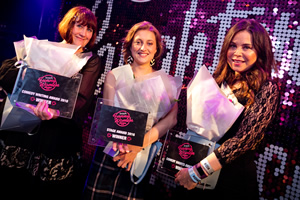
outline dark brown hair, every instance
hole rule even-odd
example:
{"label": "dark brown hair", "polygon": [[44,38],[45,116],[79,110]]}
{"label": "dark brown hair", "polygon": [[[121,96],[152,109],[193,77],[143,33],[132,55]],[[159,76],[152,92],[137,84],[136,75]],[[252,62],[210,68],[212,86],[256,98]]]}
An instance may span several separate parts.
{"label": "dark brown hair", "polygon": [[97,21],[96,17],[91,11],[91,10],[83,6],[77,6],[72,8],[64,15],[64,16],[60,23],[59,22],[58,30],[62,38],[63,39],[68,43],[72,44],[72,37],[71,32],[72,34],[72,28],[74,27],[75,23],[76,22],[87,27],[92,29],[93,33],[92,37],[89,42],[86,46],[86,48],[91,49],[93,46],[96,38],[97,26]]}
{"label": "dark brown hair", "polygon": [[[250,105],[254,102],[254,95],[258,92],[262,85],[266,80],[271,79],[271,75],[272,69],[276,70],[275,59],[272,50],[272,44],[269,35],[263,26],[254,19],[242,19],[233,26],[228,32],[225,37],[223,45],[220,53],[219,62],[213,75],[216,81],[219,85],[225,80],[229,86],[233,86],[237,82],[241,82],[241,87],[236,96],[242,99],[247,99],[246,107]],[[257,60],[250,69],[238,75],[232,70],[227,62],[227,53],[231,42],[235,35],[239,32],[244,30],[248,31],[252,37],[253,48],[257,51]]]}
{"label": "dark brown hair", "polygon": [[160,32],[156,29],[156,27],[149,22],[148,21],[144,21],[134,25],[128,32],[125,38],[124,37],[123,50],[123,54],[125,63],[127,64],[127,60],[131,53],[130,49],[133,41],[134,35],[140,30],[148,30],[154,33],[156,40],[157,51],[154,57],[156,64],[157,64],[161,57],[164,49],[163,43],[162,41]]}

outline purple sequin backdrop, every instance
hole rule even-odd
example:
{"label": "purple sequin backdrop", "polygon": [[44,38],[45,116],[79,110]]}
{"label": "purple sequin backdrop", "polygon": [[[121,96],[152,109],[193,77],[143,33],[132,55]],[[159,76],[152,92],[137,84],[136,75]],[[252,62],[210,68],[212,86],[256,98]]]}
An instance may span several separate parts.
{"label": "purple sequin backdrop", "polygon": [[[166,42],[166,52],[160,64],[163,69],[173,75],[181,76],[186,86],[196,70],[204,64],[208,67],[209,71],[213,72],[218,61],[218,57],[224,37],[228,29],[238,20],[242,18],[254,18],[264,25],[271,37],[273,44],[276,60],[280,62],[280,70],[278,75],[281,92],[280,107],[274,121],[269,128],[257,154],[257,163],[258,181],[261,199],[299,199],[300,195],[299,128],[299,95],[300,76],[299,72],[300,42],[300,2],[288,0],[218,0],[214,1],[208,0],[152,0],[147,2],[124,0],[94,0],[76,1],[63,1],[61,9],[62,14],[71,7],[77,5],[86,5],[98,16],[99,29],[97,40],[97,50],[105,65],[105,71],[99,79],[95,93],[95,98],[101,96],[104,79],[107,71],[124,63],[121,56],[122,38],[126,35],[126,31],[135,23],[145,20],[152,22],[161,32]],[[186,90],[182,90],[179,103],[178,124],[173,129],[182,133],[186,132],[185,119],[186,114],[185,101]],[[88,145],[87,140],[89,132],[89,127],[92,119],[91,114],[86,121],[84,136],[83,157],[88,163],[91,161],[95,147]],[[167,189],[176,187],[172,181],[153,173],[152,184],[158,179],[165,183]]]}

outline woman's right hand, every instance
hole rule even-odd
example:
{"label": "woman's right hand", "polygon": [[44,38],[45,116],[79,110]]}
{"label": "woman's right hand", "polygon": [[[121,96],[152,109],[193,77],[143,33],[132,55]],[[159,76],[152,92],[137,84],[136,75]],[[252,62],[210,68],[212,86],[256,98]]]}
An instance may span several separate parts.
{"label": "woman's right hand", "polygon": [[121,154],[122,153],[129,153],[130,152],[129,148],[127,144],[121,143],[113,142],[113,150],[115,151],[119,150]]}
{"label": "woman's right hand", "polygon": [[49,120],[55,118],[57,118],[59,116],[59,112],[60,111],[49,108],[49,107],[45,100],[38,103],[37,106],[32,106],[34,105],[27,104],[26,107],[30,108],[34,113],[34,114],[42,120]]}
{"label": "woman's right hand", "polygon": [[190,176],[188,170],[188,168],[184,168],[180,170],[175,176],[175,183],[177,183],[185,188],[189,190],[194,189],[197,185],[197,183],[193,182],[193,181]]}

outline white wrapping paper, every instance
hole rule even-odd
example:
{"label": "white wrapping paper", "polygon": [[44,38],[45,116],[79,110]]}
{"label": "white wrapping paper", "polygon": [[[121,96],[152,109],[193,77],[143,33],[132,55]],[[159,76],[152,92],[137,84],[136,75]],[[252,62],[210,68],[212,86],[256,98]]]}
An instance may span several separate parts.
{"label": "white wrapping paper", "polygon": [[70,77],[79,72],[81,69],[92,55],[92,53],[90,52],[78,55],[74,53],[81,47],[76,45],[68,44],[64,43],[52,42],[45,40],[39,40],[33,37],[28,37],[24,36],[24,40],[16,42],[14,42],[15,49],[18,60],[24,60],[32,68],[68,77]]}
{"label": "white wrapping paper", "polygon": [[[221,138],[232,125],[236,120],[243,110],[244,108],[237,100],[231,101],[227,97],[217,84],[207,69],[206,66],[202,66],[198,72],[195,76],[190,82],[187,88],[187,117],[186,122],[187,128],[208,139],[209,140],[216,142]],[[224,91],[232,96],[232,92],[228,86],[223,86]]]}
{"label": "white wrapping paper", "polygon": [[131,80],[127,78],[125,83],[122,83],[123,87],[117,89],[115,97],[116,97],[115,102],[122,102],[122,105],[117,105],[128,109],[132,109],[137,111],[149,113],[149,116],[153,119],[150,125],[151,126],[168,113],[179,96],[181,89],[182,84],[180,77],[173,77],[166,74],[163,70],[159,70],[150,74]]}

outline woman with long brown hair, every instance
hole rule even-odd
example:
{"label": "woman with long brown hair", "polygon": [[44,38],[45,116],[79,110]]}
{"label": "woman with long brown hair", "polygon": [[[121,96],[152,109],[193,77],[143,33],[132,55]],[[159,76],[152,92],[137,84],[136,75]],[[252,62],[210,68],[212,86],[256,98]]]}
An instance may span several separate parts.
{"label": "woman with long brown hair", "polygon": [[[189,192],[183,191],[184,194],[206,199],[248,199],[250,200],[259,199],[259,195],[255,162],[255,150],[264,137],[264,132],[274,117],[277,110],[279,99],[279,89],[276,83],[271,76],[272,70],[276,69],[271,42],[269,35],[262,25],[253,19],[242,19],[233,26],[228,32],[224,40],[220,55],[219,62],[213,76],[219,86],[224,85],[228,85],[240,104],[244,105],[245,109],[233,125],[218,142],[221,146],[190,169],[185,168],[177,173],[175,181],[189,190]],[[206,190],[194,189],[201,180],[213,174],[217,170],[221,170],[216,187],[212,190]]]}

